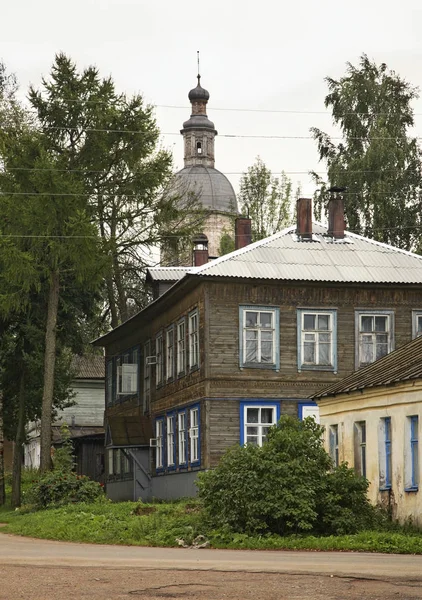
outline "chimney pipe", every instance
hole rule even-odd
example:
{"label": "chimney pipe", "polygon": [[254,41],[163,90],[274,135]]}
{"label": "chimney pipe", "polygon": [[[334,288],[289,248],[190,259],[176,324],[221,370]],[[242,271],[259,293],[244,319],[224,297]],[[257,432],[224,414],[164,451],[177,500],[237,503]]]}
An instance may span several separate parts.
{"label": "chimney pipe", "polygon": [[299,198],[297,201],[297,235],[306,240],[312,240],[312,200],[308,198]]}
{"label": "chimney pipe", "polygon": [[193,251],[193,262],[194,266],[198,267],[203,265],[207,263],[209,258],[208,253],[208,240],[207,236],[203,234],[199,234],[193,241],[194,246]]}
{"label": "chimney pipe", "polygon": [[247,246],[252,242],[251,219],[244,217],[240,217],[235,220],[235,248],[236,250]]}
{"label": "chimney pipe", "polygon": [[336,194],[332,194],[330,198],[328,205],[328,234],[335,239],[343,239],[344,237],[345,226],[344,209],[344,201],[343,197]]}

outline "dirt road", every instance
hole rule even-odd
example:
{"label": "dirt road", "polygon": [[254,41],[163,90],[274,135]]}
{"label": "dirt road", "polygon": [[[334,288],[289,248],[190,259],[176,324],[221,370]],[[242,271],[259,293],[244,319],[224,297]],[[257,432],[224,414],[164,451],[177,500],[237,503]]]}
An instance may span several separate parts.
{"label": "dirt road", "polygon": [[72,600],[89,598],[96,600],[127,600],[135,597],[152,599],[181,598],[212,600],[303,600],[363,600],[409,600],[422,597],[422,557],[389,555],[346,553],[268,552],[202,550],[86,545],[28,539],[0,534],[0,600]]}

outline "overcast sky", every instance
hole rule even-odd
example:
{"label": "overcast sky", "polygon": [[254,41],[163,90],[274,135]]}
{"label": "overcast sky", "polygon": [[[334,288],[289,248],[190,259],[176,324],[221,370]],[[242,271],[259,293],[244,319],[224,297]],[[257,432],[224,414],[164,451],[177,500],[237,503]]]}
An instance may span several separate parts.
{"label": "overcast sky", "polygon": [[[31,83],[38,86],[42,75],[47,76],[56,51],[63,51],[73,58],[81,68],[95,63],[103,75],[111,74],[119,91],[142,93],[147,101],[157,105],[156,116],[163,135],[162,144],[173,151],[175,167],[183,167],[183,151],[181,137],[178,133],[184,120],[189,116],[187,93],[196,83],[196,51],[200,49],[202,82],[211,94],[208,113],[220,134],[216,141],[216,167],[228,175],[236,189],[240,175],[259,155],[274,172],[287,171],[295,183],[301,180],[303,195],[313,194],[314,187],[306,173],[310,170],[323,170],[323,165],[318,165],[315,143],[310,139],[293,139],[225,138],[226,134],[262,136],[309,136],[309,127],[316,126],[332,132],[329,113],[317,114],[324,111],[325,76],[339,77],[344,73],[346,60],[355,64],[363,51],[378,62],[384,62],[418,87],[422,82],[422,3],[417,0],[354,0],[350,3],[339,0],[223,0],[196,2],[185,0],[14,0],[2,0],[0,54],[9,71],[16,72],[23,90]],[[422,136],[422,99],[415,103],[417,134]],[[315,115],[277,112],[244,112],[235,109],[258,109],[264,111],[315,111]],[[166,108],[162,105],[167,105],[186,108]]]}

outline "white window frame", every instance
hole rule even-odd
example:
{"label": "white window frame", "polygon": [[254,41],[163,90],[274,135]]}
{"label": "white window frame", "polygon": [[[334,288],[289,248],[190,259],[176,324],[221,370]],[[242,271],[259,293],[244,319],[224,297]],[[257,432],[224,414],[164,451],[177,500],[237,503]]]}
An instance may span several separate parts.
{"label": "white window frame", "polygon": [[[265,306],[243,305],[239,307],[239,329],[240,351],[240,368],[266,368],[279,370],[279,340],[280,336],[279,323],[279,310],[277,307]],[[246,324],[246,312],[262,314],[270,314],[272,318],[272,328],[267,328],[263,327],[259,324],[253,327]],[[262,362],[262,333],[272,331],[272,354],[270,362]],[[256,331],[257,353],[257,361],[247,361],[247,332]],[[258,315],[257,322],[260,320]]]}
{"label": "white window frame", "polygon": [[[257,445],[262,446],[267,435],[263,433],[263,430],[276,425],[279,417],[279,407],[277,404],[257,403],[242,403],[241,409],[243,412],[243,417],[242,421],[243,425],[243,429],[241,437],[241,443],[246,446],[248,442],[248,437],[253,437],[248,435],[248,427],[252,427],[257,428]],[[263,423],[261,417],[262,409],[272,409],[272,423]],[[248,409],[258,409],[258,422],[248,422]]]}
{"label": "white window frame", "polygon": [[[298,371],[305,370],[324,370],[337,372],[337,352],[336,348],[337,328],[337,313],[336,309],[309,309],[298,309]],[[316,328],[312,330],[305,330],[305,316],[310,315],[315,317],[316,322],[320,316],[328,316],[330,327],[326,330],[321,330]],[[329,334],[330,338],[330,343],[329,364],[320,363],[320,338],[321,334]],[[315,362],[305,362],[305,339],[307,335],[313,335],[315,346]]]}
{"label": "white window frame", "polygon": [[190,463],[192,464],[200,462],[200,440],[199,436],[200,426],[200,422],[199,407],[193,407],[189,409],[189,428],[190,450]]}
{"label": "white window frame", "polygon": [[148,340],[144,345],[144,358],[143,365],[144,363],[143,380],[143,390],[144,412],[145,414],[149,412],[151,393],[151,366],[147,360],[147,359],[151,354],[151,340]]}
{"label": "white window frame", "polygon": [[190,369],[198,368],[200,363],[199,358],[199,313],[198,309],[196,309],[190,313],[189,312],[188,319],[189,341],[189,365]]}
{"label": "white window frame", "polygon": [[176,463],[175,450],[176,450],[175,441],[175,414],[174,413],[166,415],[166,432],[167,454],[167,467],[175,467]]}
{"label": "white window frame", "polygon": [[412,313],[412,339],[414,339],[419,336],[422,335],[422,332],[418,334],[418,322],[420,318],[422,321],[422,310],[413,310]]}
{"label": "white window frame", "polygon": [[156,459],[155,463],[158,470],[164,468],[164,416],[156,419],[155,425],[156,443]]}
{"label": "white window frame", "polygon": [[177,432],[178,436],[178,464],[181,466],[187,466],[187,410],[182,411],[178,412],[178,428]]}
{"label": "white window frame", "polygon": [[394,350],[394,311],[390,310],[370,310],[360,309],[355,311],[355,363],[356,369],[366,366],[375,362],[376,358],[371,363],[361,362],[361,352],[362,348],[361,339],[361,335],[373,335],[373,351],[376,356],[376,333],[384,333],[382,332],[365,332],[361,331],[361,323],[362,317],[373,317],[375,322],[375,318],[382,316],[387,317],[387,332],[383,332],[387,334],[387,355]]}
{"label": "white window frame", "polygon": [[185,373],[186,369],[186,322],[184,318],[177,323],[177,371],[176,375],[179,376]]}
{"label": "white window frame", "polygon": [[166,334],[166,374],[167,380],[174,379],[174,372],[175,366],[174,362],[175,342],[174,327],[173,325],[167,329]]}
{"label": "white window frame", "polygon": [[163,332],[159,332],[155,338],[156,358],[156,387],[161,386],[164,382],[164,339]]}
{"label": "white window frame", "polygon": [[116,394],[119,396],[125,396],[137,394],[139,390],[139,364],[138,366],[139,358],[139,353],[137,348],[133,348],[119,356],[116,361]]}

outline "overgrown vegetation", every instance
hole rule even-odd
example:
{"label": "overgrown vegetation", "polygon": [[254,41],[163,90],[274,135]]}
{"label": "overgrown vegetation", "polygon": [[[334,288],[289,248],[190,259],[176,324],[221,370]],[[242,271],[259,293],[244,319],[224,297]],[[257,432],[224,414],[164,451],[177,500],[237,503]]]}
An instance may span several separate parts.
{"label": "overgrown vegetation", "polygon": [[199,501],[191,500],[174,503],[147,504],[130,502],[120,503],[103,502],[72,504],[58,508],[33,512],[18,511],[0,512],[0,521],[9,523],[1,532],[63,541],[150,546],[178,546],[178,540],[182,539],[189,544],[199,535],[205,535],[212,548],[291,550],[315,550],[328,551],[333,550],[422,554],[422,535],[410,528],[406,530],[395,525],[384,523],[386,529],[365,531],[352,535],[328,536],[318,536],[306,534],[281,536],[273,534],[251,534],[234,532],[227,526],[216,527],[211,524]]}
{"label": "overgrown vegetation", "polygon": [[261,446],[235,446],[224,455],[217,468],[200,474],[198,483],[199,493],[209,517],[216,526],[226,526],[239,533],[256,534],[268,533],[282,535],[307,532],[315,534],[345,534],[354,533],[375,525],[376,515],[366,496],[368,482],[344,464],[333,470],[331,460],[323,446],[323,429],[310,418],[303,421],[287,416],[282,416],[278,424],[269,430],[266,443]]}

